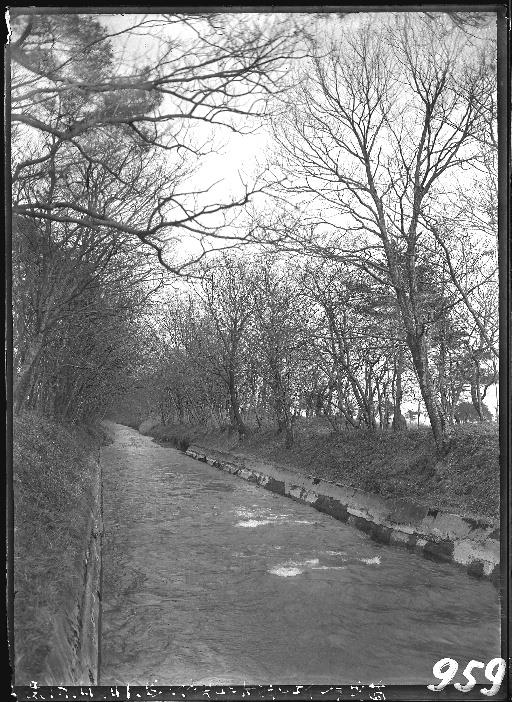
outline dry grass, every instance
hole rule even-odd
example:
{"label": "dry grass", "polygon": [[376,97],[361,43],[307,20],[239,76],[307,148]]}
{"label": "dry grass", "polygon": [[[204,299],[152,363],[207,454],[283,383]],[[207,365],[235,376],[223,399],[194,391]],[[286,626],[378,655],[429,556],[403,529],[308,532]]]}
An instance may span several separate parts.
{"label": "dry grass", "polygon": [[70,595],[80,584],[85,533],[89,511],[92,505],[92,477],[94,473],[94,462],[99,443],[107,440],[102,430],[61,426],[33,413],[26,413],[14,419],[13,465],[14,470],[15,526],[15,634],[18,663],[17,673],[23,677],[23,670],[27,668],[36,676],[44,662],[48,649],[48,638],[57,612],[61,611]]}
{"label": "dry grass", "polygon": [[439,462],[431,432],[428,428],[412,429],[396,434],[392,432],[369,432],[349,431],[336,435],[323,435],[312,433],[306,429],[298,430],[294,448],[286,450],[282,441],[270,433],[254,434],[236,448],[237,452],[254,455],[292,467],[296,470],[388,497],[406,498],[431,507],[469,515],[497,518],[499,514],[499,448],[497,426],[492,424],[482,425],[469,425],[456,428],[450,452],[444,461]]}

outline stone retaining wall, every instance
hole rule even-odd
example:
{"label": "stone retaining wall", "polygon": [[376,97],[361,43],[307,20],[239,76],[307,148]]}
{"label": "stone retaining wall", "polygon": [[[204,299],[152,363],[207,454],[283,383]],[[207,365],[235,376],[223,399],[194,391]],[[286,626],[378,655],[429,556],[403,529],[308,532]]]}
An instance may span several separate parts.
{"label": "stone retaining wall", "polygon": [[310,505],[316,509],[365,532],[376,541],[407,548],[433,560],[453,563],[464,568],[472,576],[490,578],[498,588],[500,576],[500,549],[499,530],[492,520],[475,519],[421,506],[410,501],[399,499],[385,499],[377,495],[308,475],[303,475],[292,470],[253,460],[249,466],[242,458],[193,445],[185,452],[189,456],[261,486],[271,491]]}
{"label": "stone retaining wall", "polygon": [[103,529],[102,510],[101,466],[98,460],[95,467],[92,505],[88,517],[88,526],[84,534],[83,551],[78,554],[74,565],[79,575],[76,589],[69,594],[65,609],[56,619],[50,642],[50,652],[46,658],[44,680],[38,682],[44,685],[97,685],[99,673],[99,651],[101,596],[101,546]]}

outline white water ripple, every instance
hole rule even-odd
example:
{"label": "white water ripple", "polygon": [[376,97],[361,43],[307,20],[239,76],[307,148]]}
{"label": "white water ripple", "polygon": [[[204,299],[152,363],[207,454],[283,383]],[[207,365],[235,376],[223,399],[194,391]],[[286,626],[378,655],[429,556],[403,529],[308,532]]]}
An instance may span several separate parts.
{"label": "white water ripple", "polygon": [[306,520],[290,520],[284,516],[280,515],[262,519],[244,519],[237,522],[234,526],[246,528],[253,528],[264,525],[273,524],[314,524],[314,521]]}
{"label": "white water ripple", "polygon": [[269,570],[268,572],[275,575],[282,577],[291,577],[302,574],[304,570],[300,568],[288,566],[289,567],[283,566],[279,566],[281,567],[276,567]]}
{"label": "white water ripple", "polygon": [[281,577],[291,577],[299,575],[305,572],[308,568],[312,569],[319,566],[319,558],[309,559],[298,562],[290,561],[267,570],[270,574],[277,575]]}

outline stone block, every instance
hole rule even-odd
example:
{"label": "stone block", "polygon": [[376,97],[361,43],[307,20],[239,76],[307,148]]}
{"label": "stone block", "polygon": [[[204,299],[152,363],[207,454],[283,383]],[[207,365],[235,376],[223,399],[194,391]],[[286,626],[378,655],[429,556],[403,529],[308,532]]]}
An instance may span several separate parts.
{"label": "stone block", "polygon": [[391,501],[390,502],[391,510],[388,518],[391,523],[404,524],[415,526],[419,525],[427,516],[428,512],[428,508],[416,504],[406,500],[396,499]]}

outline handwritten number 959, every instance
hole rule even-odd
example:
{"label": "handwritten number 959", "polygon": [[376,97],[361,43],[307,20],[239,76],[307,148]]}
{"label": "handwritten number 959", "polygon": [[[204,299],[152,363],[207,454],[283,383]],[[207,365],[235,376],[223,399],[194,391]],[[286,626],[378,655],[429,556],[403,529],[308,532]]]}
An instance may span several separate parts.
{"label": "handwritten number 959", "polygon": [[[458,683],[454,683],[454,687],[461,692],[468,692],[475,686],[476,680],[470,671],[480,668],[485,668],[484,675],[492,683],[492,687],[488,688],[482,688],[480,691],[483,695],[492,696],[498,692],[505,674],[506,664],[505,660],[501,658],[493,658],[486,664],[480,661],[472,660],[466,666],[462,674],[468,682],[464,684]],[[441,679],[441,683],[426,686],[432,691],[439,691],[443,689],[451,682],[458,670],[458,663],[454,659],[448,658],[443,658],[435,663],[433,667],[433,673],[435,677]]]}

